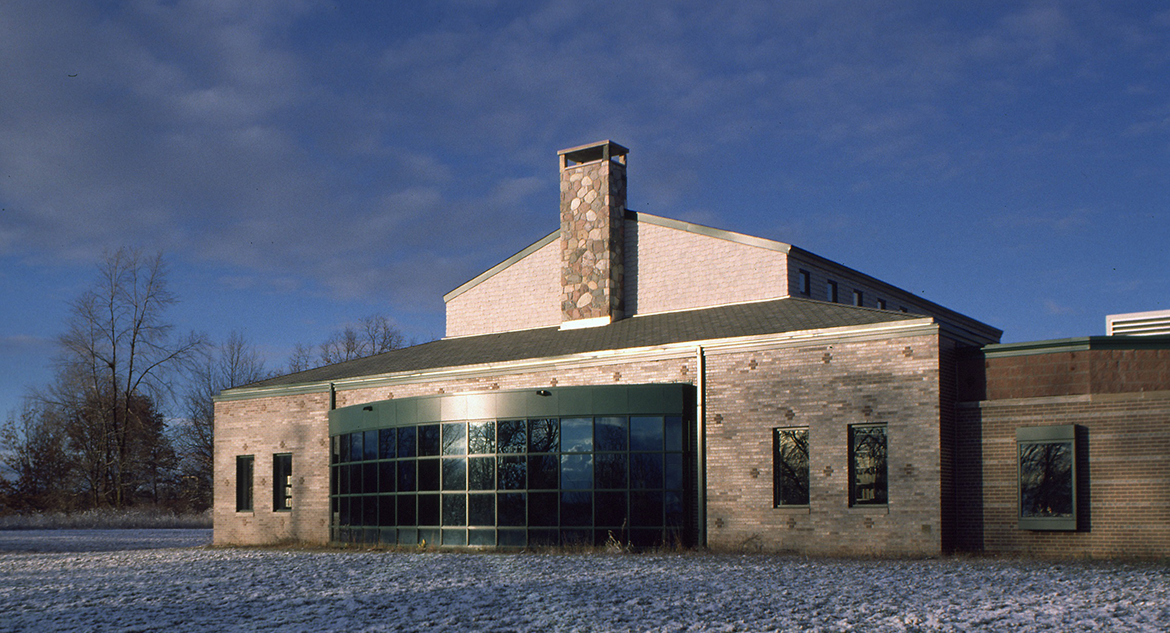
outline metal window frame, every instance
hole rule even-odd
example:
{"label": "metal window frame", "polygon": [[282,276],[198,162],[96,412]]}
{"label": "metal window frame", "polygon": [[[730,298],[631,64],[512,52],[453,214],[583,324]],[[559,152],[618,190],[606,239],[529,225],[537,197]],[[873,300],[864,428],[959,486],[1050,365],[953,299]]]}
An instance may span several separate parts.
{"label": "metal window frame", "polygon": [[[1022,530],[1039,531],[1076,531],[1078,527],[1078,446],[1076,425],[1068,424],[1037,427],[1019,427],[1016,432],[1016,460],[1017,475],[1016,479],[1017,527]],[[1022,465],[1022,448],[1027,445],[1046,444],[1051,443],[1066,443],[1070,445],[1072,466],[1070,474],[1072,514],[1066,517],[1024,517],[1023,512]]]}
{"label": "metal window frame", "polygon": [[[254,492],[255,455],[237,455],[236,460],[236,512],[254,512],[255,505]],[[247,470],[247,478],[246,485],[241,476],[241,467],[243,463],[248,463]],[[246,498],[247,502],[246,506],[241,503],[242,499],[241,493],[245,490],[247,491]]]}

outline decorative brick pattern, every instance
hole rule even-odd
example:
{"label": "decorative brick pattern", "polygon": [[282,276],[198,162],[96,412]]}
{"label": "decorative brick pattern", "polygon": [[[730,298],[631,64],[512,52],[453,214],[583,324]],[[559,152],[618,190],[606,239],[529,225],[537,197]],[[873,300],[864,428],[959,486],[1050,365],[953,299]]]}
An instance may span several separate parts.
{"label": "decorative brick pattern", "polygon": [[[943,534],[952,527],[943,520],[940,496],[943,480],[940,446],[940,339],[936,335],[832,345],[833,364],[821,363],[825,345],[707,356],[707,407],[708,543],[714,549],[780,551],[829,554],[936,555],[944,551]],[[889,478],[889,505],[878,507],[850,507],[848,491],[848,431],[850,424],[881,422],[888,424]],[[788,414],[809,428],[810,503],[807,507],[773,508],[772,428],[792,425]],[[908,344],[916,349],[913,359],[902,354]],[[751,360],[756,360],[759,368],[750,370]],[[722,424],[713,423],[716,416],[722,416]]]}

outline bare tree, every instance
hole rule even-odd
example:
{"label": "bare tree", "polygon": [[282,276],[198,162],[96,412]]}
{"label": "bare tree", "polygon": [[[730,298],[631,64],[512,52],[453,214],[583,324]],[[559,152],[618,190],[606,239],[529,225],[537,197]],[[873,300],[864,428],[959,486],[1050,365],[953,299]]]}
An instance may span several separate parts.
{"label": "bare tree", "polygon": [[314,357],[312,348],[301,343],[297,343],[289,360],[287,366],[287,373],[295,373],[312,369],[318,366],[314,361]]}
{"label": "bare tree", "polygon": [[322,366],[369,356],[400,348],[405,346],[405,337],[393,324],[389,318],[383,315],[372,315],[359,320],[356,325],[351,325],[333,333],[319,348],[319,359]]}
{"label": "bare tree", "polygon": [[7,467],[10,476],[0,477],[0,491],[3,497],[3,505],[17,511],[43,511],[68,507],[73,500],[72,465],[66,450],[66,435],[60,420],[32,398],[26,398],[19,413],[11,412],[4,425],[0,427],[0,463]]}
{"label": "bare tree", "polygon": [[241,333],[233,331],[228,338],[193,368],[186,393],[183,398],[184,419],[178,429],[177,442],[184,457],[182,474],[187,484],[182,488],[196,510],[202,510],[210,505],[212,477],[214,422],[214,397],[224,390],[256,382],[268,376],[263,360],[255,348]]}
{"label": "bare tree", "polygon": [[172,394],[175,371],[196,358],[205,345],[204,338],[194,333],[174,336],[173,327],[165,318],[165,311],[177,301],[167,288],[167,270],[161,253],[146,258],[138,251],[123,248],[106,256],[98,268],[99,275],[93,288],[72,302],[66,333],[59,338],[61,352],[58,358],[59,377],[54,404],[71,415],[88,452],[87,464],[95,480],[108,481],[108,489],[94,487],[94,503],[121,507],[127,503],[131,487],[135,485],[136,443],[143,439],[141,431],[153,423],[145,418],[154,412],[154,405]]}

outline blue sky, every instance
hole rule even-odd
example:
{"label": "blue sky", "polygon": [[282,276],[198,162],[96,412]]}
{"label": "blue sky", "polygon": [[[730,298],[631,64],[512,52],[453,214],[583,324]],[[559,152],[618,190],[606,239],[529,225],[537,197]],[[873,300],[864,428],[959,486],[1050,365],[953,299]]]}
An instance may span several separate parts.
{"label": "blue sky", "polygon": [[443,335],[443,294],[557,228],[557,150],[609,137],[629,148],[629,206],[633,209],[787,242],[848,265],[1003,329],[1005,342],[1103,334],[1105,314],[1170,308],[1170,6],[1160,2],[634,2],[626,3],[457,1],[420,3],[247,0],[84,2],[15,0],[0,4],[0,398],[0,415],[16,407],[23,388],[50,381],[54,339],[64,328],[68,302],[89,286],[103,251],[125,246],[164,251],[171,265],[171,286],[182,302],[169,313],[175,324],[220,338],[237,329],[255,342],[271,367],[283,365],[295,343],[315,344],[354,318],[387,313],[410,338]]}

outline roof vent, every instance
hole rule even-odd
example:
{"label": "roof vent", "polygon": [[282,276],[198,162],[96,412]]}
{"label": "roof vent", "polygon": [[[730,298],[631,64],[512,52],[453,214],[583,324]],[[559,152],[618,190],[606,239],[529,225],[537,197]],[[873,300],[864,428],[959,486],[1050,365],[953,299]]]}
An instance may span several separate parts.
{"label": "roof vent", "polygon": [[1107,334],[1111,336],[1120,335],[1148,336],[1157,335],[1170,335],[1170,309],[1161,311],[1155,311],[1110,315],[1106,317]]}

